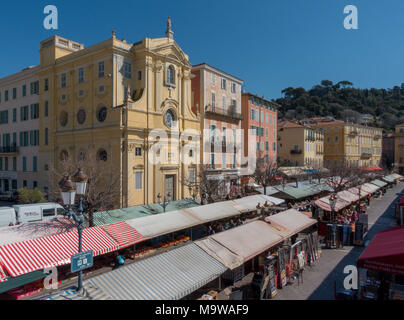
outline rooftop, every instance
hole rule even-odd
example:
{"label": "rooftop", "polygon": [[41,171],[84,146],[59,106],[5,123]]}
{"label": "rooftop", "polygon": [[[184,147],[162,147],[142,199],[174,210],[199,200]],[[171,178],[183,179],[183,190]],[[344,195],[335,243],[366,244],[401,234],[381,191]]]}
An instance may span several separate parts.
{"label": "rooftop", "polygon": [[222,74],[234,79],[241,83],[244,83],[244,80],[243,80],[228,73],[220,69],[208,64],[204,62],[196,65],[193,65],[192,68],[194,70],[202,69],[204,68],[212,70],[210,71],[215,71]]}

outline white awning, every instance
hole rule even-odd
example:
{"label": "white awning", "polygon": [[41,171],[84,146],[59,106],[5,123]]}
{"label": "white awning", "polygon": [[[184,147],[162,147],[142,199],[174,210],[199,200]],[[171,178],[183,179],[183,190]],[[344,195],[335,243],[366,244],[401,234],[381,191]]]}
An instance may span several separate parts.
{"label": "white awning", "polygon": [[220,244],[210,237],[203,240],[197,241],[194,243],[198,246],[208,254],[228,268],[232,270],[240,266],[244,263],[244,260],[240,257],[233,253],[225,247]]}
{"label": "white awning", "polygon": [[285,202],[285,200],[273,197],[262,195],[253,195],[255,196],[251,196],[239,199],[233,201],[235,204],[235,206],[239,211],[244,212],[249,212],[255,209],[257,209],[256,208],[259,202],[263,206],[267,200],[270,205],[277,205]]}
{"label": "white awning", "polygon": [[273,228],[263,221],[255,221],[233,229],[210,236],[214,240],[234,253],[243,258],[245,262],[283,241],[285,239],[276,232]]}
{"label": "white awning", "polygon": [[184,209],[180,211],[196,219],[201,221],[201,224],[223,219],[242,214],[235,207],[233,201],[227,201],[225,202],[220,202],[206,205],[198,207]]}
{"label": "white awning", "polygon": [[181,211],[174,211],[166,213],[153,215],[130,220],[127,220],[126,223],[138,231],[142,235],[146,238],[152,238],[193,227],[194,226],[202,224],[202,222],[194,217],[186,214]]}
{"label": "white awning", "polygon": [[290,236],[296,234],[313,225],[317,223],[317,220],[313,219],[302,213],[294,209],[292,209],[267,217],[265,220],[275,226],[279,227],[284,228],[290,231]]}

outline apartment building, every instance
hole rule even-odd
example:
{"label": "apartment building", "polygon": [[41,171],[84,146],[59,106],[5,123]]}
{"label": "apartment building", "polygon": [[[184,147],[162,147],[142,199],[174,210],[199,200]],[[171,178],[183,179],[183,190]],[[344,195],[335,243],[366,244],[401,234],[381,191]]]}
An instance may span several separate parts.
{"label": "apartment building", "polygon": [[382,137],[383,129],[351,123],[347,123],[343,121],[330,118],[312,118],[304,121],[313,126],[324,130],[324,165],[328,168],[335,166],[340,166],[345,165],[351,167],[358,167],[362,168],[380,166],[382,153]]}
{"label": "apartment building", "polygon": [[195,113],[199,113],[200,118],[201,130],[203,134],[203,146],[201,156],[204,165],[212,179],[219,179],[224,181],[224,188],[220,191],[222,195],[228,194],[231,189],[231,185],[237,185],[240,181],[239,173],[242,150],[235,147],[236,135],[240,133],[243,118],[241,110],[241,92],[244,81],[232,75],[205,63],[201,63],[192,67],[192,93],[193,109]]}
{"label": "apartment building", "polygon": [[383,135],[382,142],[382,163],[383,167],[389,168],[393,168],[395,161],[395,138],[394,134],[391,133]]}
{"label": "apartment building", "polygon": [[30,67],[10,76],[0,79],[0,192],[15,191],[22,187],[35,188],[43,188],[39,183],[38,163],[39,143],[39,114],[41,110],[39,109],[38,82],[37,72],[40,67]]}
{"label": "apartment building", "polygon": [[394,167],[398,170],[400,174],[404,173],[404,124],[400,124],[395,127],[394,142],[395,147],[394,163]]}
{"label": "apartment building", "polygon": [[278,122],[278,158],[279,166],[304,166],[316,169],[323,168],[324,146],[324,133],[322,129],[318,128],[314,128],[308,125],[303,124],[296,121],[282,120]]}
{"label": "apartment building", "polygon": [[[191,107],[191,66],[189,58],[175,41],[170,22],[164,38],[143,38],[140,42],[132,43],[118,39],[114,30],[111,38],[86,48],[80,43],[57,36],[41,41],[39,79],[39,104],[41,109],[39,121],[40,139],[40,150],[39,168],[45,173],[41,176],[45,185],[49,175],[45,174],[53,167],[59,168],[62,159],[87,159],[89,152],[96,154],[98,161],[120,176],[121,184],[119,206],[124,207],[157,202],[157,194],[166,195],[170,193],[173,200],[189,197],[189,189],[181,183],[181,178],[186,175],[196,175],[194,142],[199,143],[200,123]],[[185,129],[191,129],[198,134],[197,138],[183,136]],[[190,156],[189,164],[183,164],[183,152]]]}
{"label": "apartment building", "polygon": [[[255,144],[258,159],[264,159],[264,163],[268,165],[269,164],[276,165],[278,157],[277,154],[277,131],[278,113],[277,109],[278,105],[273,102],[252,93],[242,93],[242,107],[244,119],[242,123],[242,127],[244,132],[244,155],[248,157],[249,147],[250,144]],[[247,131],[252,129],[253,136],[248,136]]]}

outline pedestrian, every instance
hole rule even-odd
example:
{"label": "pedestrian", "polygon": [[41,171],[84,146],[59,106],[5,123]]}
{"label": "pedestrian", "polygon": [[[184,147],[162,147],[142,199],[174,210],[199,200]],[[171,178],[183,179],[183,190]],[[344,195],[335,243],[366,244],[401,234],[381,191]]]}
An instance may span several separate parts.
{"label": "pedestrian", "polygon": [[209,225],[208,230],[208,234],[209,236],[214,234],[214,233],[213,229],[211,225]]}
{"label": "pedestrian", "polygon": [[124,265],[125,263],[125,261],[123,257],[117,252],[116,251],[115,264],[115,269],[117,269]]}

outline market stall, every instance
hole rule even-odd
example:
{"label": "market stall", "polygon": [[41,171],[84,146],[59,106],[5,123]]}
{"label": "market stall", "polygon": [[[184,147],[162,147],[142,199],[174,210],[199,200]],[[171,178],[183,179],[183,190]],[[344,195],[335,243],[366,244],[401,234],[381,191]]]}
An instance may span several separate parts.
{"label": "market stall", "polygon": [[384,230],[376,234],[374,238],[368,246],[363,252],[357,261],[357,267],[367,270],[360,270],[360,295],[362,299],[400,300],[404,300],[404,227],[400,226],[395,228]]}
{"label": "market stall", "polygon": [[404,196],[402,197],[401,197],[399,201],[396,203],[395,208],[395,217],[398,225],[400,226],[404,226]]}
{"label": "market stall", "polygon": [[358,187],[354,187],[347,190],[348,191],[351,193],[352,193],[357,196],[358,199],[356,200],[362,199],[367,197],[370,193],[365,190],[364,188]]}
{"label": "market stall", "polygon": [[[98,212],[94,213],[93,218],[95,226],[101,226],[135,219],[145,217],[151,216],[162,213],[164,209],[158,204],[151,204],[147,205],[140,205],[127,208]],[[181,200],[173,201],[169,202],[166,208],[166,212],[176,211],[189,208],[201,206],[195,200],[191,199],[183,199]]]}
{"label": "market stall", "polygon": [[[0,247],[0,263],[11,276],[15,277],[49,267],[65,265],[71,263],[71,256],[78,252],[78,236],[77,231],[73,231],[57,235],[15,243],[5,245]],[[83,230],[83,252],[93,250],[94,256],[100,255],[118,250],[119,244],[103,230],[98,227],[88,228]]]}
{"label": "market stall", "polygon": [[337,198],[334,204],[334,206],[332,209],[330,198],[330,196],[328,196],[315,201],[314,203],[320,208],[325,211],[330,212],[335,211],[333,212],[337,212],[350,205],[350,202],[344,201],[343,199]]}
{"label": "market stall", "polygon": [[345,201],[345,202],[352,203],[359,200],[359,196],[355,193],[353,193],[348,190],[345,190],[337,193],[337,197]]}
{"label": "market stall", "polygon": [[308,216],[293,209],[288,210],[265,218],[265,221],[269,223],[273,226],[287,231],[287,237],[290,237],[299,233],[317,224],[318,221],[309,217]]}
{"label": "market stall", "polygon": [[381,178],[383,181],[387,182],[388,186],[391,187],[394,185],[396,179],[389,175],[387,176],[385,176]]}
{"label": "market stall", "polygon": [[378,179],[376,179],[370,182],[370,183],[375,185],[381,188],[383,188],[387,186],[387,183],[382,181]]}
{"label": "market stall", "polygon": [[370,194],[375,194],[379,189],[380,191],[380,187],[376,185],[370,183],[366,183],[362,185],[361,188],[362,189]]}
{"label": "market stall", "polygon": [[[276,230],[266,223],[262,221],[255,221],[234,229],[210,236],[211,238],[234,253],[243,258],[245,262],[253,258],[273,246],[283,241],[284,238]],[[287,236],[287,232],[283,235]]]}
{"label": "market stall", "polygon": [[181,299],[207,284],[216,279],[228,269],[225,266],[208,254],[195,244],[191,244],[139,261],[132,264],[87,280],[84,285],[92,285],[111,297],[114,300],[177,300]]}
{"label": "market stall", "polygon": [[120,250],[136,244],[142,242],[146,240],[145,236],[139,233],[135,228],[131,227],[128,223],[124,222],[120,222],[114,224],[106,225],[101,227],[103,231],[104,231],[114,239],[119,245]]}
{"label": "market stall", "polygon": [[0,280],[0,294],[7,292],[11,296],[17,300],[36,293],[40,291],[44,287],[42,282],[44,278],[48,275],[41,270],[19,276],[15,278],[8,278],[7,281],[1,282]]}

